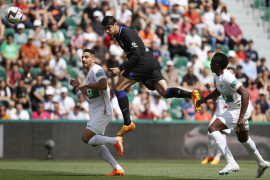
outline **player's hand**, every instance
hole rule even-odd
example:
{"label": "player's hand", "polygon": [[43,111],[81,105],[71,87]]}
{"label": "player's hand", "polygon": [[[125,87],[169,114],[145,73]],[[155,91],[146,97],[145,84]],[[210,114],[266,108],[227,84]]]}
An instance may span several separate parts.
{"label": "player's hand", "polygon": [[237,124],[237,130],[238,134],[240,132],[246,131],[245,130],[244,118],[243,117],[239,117]]}
{"label": "player's hand", "polygon": [[121,72],[119,68],[117,67],[113,68],[110,68],[111,71],[110,74],[111,77],[114,77],[120,74]]}
{"label": "player's hand", "polygon": [[79,84],[78,80],[71,79],[70,81],[70,85],[76,87],[80,86],[80,82]]}
{"label": "player's hand", "polygon": [[83,89],[83,87],[84,89],[87,84],[81,84],[77,87],[77,91],[76,89],[77,93],[78,91]]}
{"label": "player's hand", "polygon": [[201,99],[197,101],[196,106],[197,107],[199,107],[201,104],[206,103],[206,102],[205,98],[201,98]]}

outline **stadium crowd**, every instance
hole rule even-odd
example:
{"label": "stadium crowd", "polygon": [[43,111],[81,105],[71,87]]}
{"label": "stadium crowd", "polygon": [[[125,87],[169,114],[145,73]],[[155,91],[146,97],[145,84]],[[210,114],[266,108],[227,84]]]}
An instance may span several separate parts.
{"label": "stadium crowd", "polygon": [[[85,82],[85,73],[82,67],[81,58],[83,48],[93,48],[96,52],[96,63],[102,66],[108,75],[109,68],[117,66],[126,60],[125,54],[116,42],[104,33],[101,23],[104,16],[111,15],[117,19],[118,24],[136,29],[139,35],[145,44],[153,53],[156,60],[160,62],[162,73],[170,88],[178,86],[190,90],[199,89],[201,96],[205,96],[215,88],[214,79],[215,75],[211,73],[210,64],[213,53],[222,51],[229,56],[229,66],[235,73],[238,80],[242,82],[250,94],[250,99],[254,107],[251,119],[253,121],[269,121],[270,86],[269,79],[269,70],[265,65],[266,59],[260,56],[253,48],[253,41],[244,37],[235,17],[228,12],[226,5],[220,0],[103,0],[0,0],[0,11],[4,11],[10,6],[18,6],[23,12],[24,16],[19,24],[14,25],[3,19],[0,23],[0,48],[1,54],[0,77],[0,119],[50,119],[54,120],[65,119],[81,120],[88,119],[89,104],[82,94],[76,94],[76,90],[69,85],[69,78],[76,78],[81,82]],[[173,119],[183,119],[193,121],[210,121],[215,111],[216,105],[214,101],[209,101],[207,105],[203,105],[200,113],[195,113],[192,101],[188,99],[179,99],[167,100],[162,98],[155,92],[148,91],[142,83],[138,83],[130,87],[128,91],[132,119],[145,119],[169,121]],[[123,119],[117,100],[113,90],[117,78],[109,78],[108,82],[111,90],[111,100],[114,110],[114,119]]]}

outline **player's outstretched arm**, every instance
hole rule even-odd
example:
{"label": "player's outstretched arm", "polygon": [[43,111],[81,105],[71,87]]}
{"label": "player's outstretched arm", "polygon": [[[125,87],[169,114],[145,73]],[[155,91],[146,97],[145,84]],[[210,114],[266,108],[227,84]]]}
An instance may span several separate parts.
{"label": "player's outstretched arm", "polygon": [[217,88],[215,90],[211,92],[208,96],[204,97],[203,97],[199,100],[197,101],[196,106],[199,107],[202,103],[206,103],[206,101],[210,99],[214,99],[220,96],[220,93]]}
{"label": "player's outstretched arm", "polygon": [[244,116],[246,112],[249,102],[249,94],[247,90],[245,89],[243,85],[242,85],[238,88],[237,92],[240,96],[241,94],[241,105],[240,114],[237,124],[237,132],[241,132],[245,131],[245,126],[244,122],[245,124]]}

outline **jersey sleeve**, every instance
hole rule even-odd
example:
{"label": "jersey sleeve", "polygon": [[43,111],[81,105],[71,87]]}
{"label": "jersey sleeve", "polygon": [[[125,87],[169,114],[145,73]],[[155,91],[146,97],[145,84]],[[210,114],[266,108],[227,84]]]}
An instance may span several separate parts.
{"label": "jersey sleeve", "polygon": [[[128,59],[128,61],[126,61],[122,64],[119,67],[119,68],[121,71],[126,69],[130,69],[129,68],[134,66],[136,64],[140,57],[141,56],[140,51],[138,45],[140,43],[136,42],[138,41],[136,37],[137,36],[139,35],[136,33],[131,33],[129,34],[125,34],[124,38],[125,38],[126,43],[130,45],[131,46],[130,50],[131,55]],[[138,38],[140,38],[139,36]]]}
{"label": "jersey sleeve", "polygon": [[224,80],[225,84],[229,86],[232,91],[236,92],[241,85],[242,87],[242,83],[241,82],[237,80],[235,76],[229,72],[228,71],[225,77],[224,75]]}
{"label": "jersey sleeve", "polygon": [[103,69],[98,69],[95,74],[94,77],[95,81],[97,82],[102,79],[104,78],[107,79],[107,78]]}

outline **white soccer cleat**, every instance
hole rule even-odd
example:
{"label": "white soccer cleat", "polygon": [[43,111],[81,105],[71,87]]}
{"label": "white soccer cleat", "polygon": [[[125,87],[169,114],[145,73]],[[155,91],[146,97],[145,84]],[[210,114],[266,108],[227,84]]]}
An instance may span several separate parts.
{"label": "white soccer cleat", "polygon": [[256,178],[259,178],[263,175],[265,170],[269,167],[270,167],[270,163],[266,161],[264,161],[260,163],[259,162],[258,166]]}
{"label": "white soccer cleat", "polygon": [[225,175],[229,174],[233,172],[238,172],[239,170],[240,169],[238,164],[236,163],[232,163],[234,164],[228,164],[218,173],[221,175]]}

